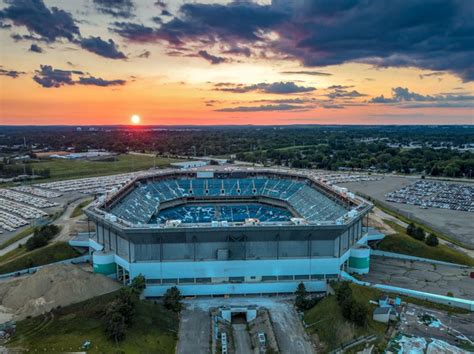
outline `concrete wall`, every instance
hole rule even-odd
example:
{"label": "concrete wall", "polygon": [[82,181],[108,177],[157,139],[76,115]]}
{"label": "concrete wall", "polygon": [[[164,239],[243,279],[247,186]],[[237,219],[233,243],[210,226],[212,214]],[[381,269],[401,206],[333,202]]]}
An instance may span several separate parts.
{"label": "concrete wall", "polygon": [[[206,284],[184,285],[179,285],[177,286],[183,296],[217,295],[238,294],[249,294],[272,293],[294,293],[300,281],[289,281],[287,282],[252,283],[232,284]],[[144,296],[149,297],[156,297],[163,296],[167,289],[174,285],[159,285],[153,286],[147,285],[147,287],[144,291]],[[326,282],[322,281],[304,281],[307,290],[313,292],[322,292],[326,291]]]}

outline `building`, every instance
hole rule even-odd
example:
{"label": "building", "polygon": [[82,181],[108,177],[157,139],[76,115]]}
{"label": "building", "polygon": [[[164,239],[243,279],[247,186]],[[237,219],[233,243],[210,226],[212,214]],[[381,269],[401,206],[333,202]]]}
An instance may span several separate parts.
{"label": "building", "polygon": [[189,160],[191,161],[186,161],[171,163],[170,165],[177,168],[181,169],[185,169],[201,167],[205,166],[209,164],[209,161],[195,160]]}
{"label": "building", "polygon": [[112,195],[86,208],[85,213],[96,226],[96,232],[90,234],[89,244],[95,271],[115,277],[125,283],[140,274],[146,277],[145,297],[161,296],[170,287],[176,285],[184,295],[205,295],[275,293],[293,293],[300,282],[304,282],[308,291],[326,291],[327,280],[337,278],[344,269],[363,273],[369,270],[369,251],[363,246],[368,240],[368,230],[361,222],[373,205],[362,199],[345,195],[303,173],[265,169],[216,169],[201,171],[165,171],[149,176],[139,177]]}

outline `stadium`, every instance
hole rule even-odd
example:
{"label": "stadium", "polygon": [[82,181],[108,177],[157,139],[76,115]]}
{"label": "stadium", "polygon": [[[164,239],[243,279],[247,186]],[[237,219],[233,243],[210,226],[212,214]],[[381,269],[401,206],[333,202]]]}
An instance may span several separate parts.
{"label": "stadium", "polygon": [[125,283],[142,273],[146,280],[145,297],[161,296],[171,286],[177,285],[183,295],[211,295],[277,293],[292,293],[302,280],[309,291],[325,291],[328,279],[339,278],[341,271],[364,273],[369,271],[368,229],[361,223],[373,205],[364,200],[344,191],[339,191],[321,182],[309,174],[295,171],[246,168],[216,169],[169,170],[136,178],[110,195],[98,200],[85,209],[86,216],[96,225],[96,233],[90,233],[89,245],[95,271],[114,277]]}

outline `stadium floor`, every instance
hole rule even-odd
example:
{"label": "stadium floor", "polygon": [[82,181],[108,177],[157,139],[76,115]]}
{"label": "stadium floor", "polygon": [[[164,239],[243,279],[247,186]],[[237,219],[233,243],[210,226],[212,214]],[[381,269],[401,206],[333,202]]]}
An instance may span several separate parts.
{"label": "stadium floor", "polygon": [[293,216],[288,210],[259,203],[251,203],[247,204],[223,204],[212,204],[184,205],[171,208],[160,211],[149,223],[163,223],[169,220],[180,220],[184,223],[201,223],[215,221],[242,222],[249,218],[253,218],[258,219],[262,222],[288,221]]}

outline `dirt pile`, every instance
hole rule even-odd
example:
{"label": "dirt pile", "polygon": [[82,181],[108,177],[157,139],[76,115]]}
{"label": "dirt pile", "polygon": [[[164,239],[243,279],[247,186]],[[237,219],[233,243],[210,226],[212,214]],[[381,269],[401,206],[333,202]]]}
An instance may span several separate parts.
{"label": "dirt pile", "polygon": [[10,309],[16,319],[22,319],[28,316],[36,316],[49,311],[58,306],[64,306],[86,300],[90,298],[111,292],[120,288],[120,284],[111,279],[101,275],[87,272],[76,266],[72,265],[51,265],[40,269],[37,273],[29,277],[21,279],[17,279],[3,283],[0,289],[0,304],[6,308]]}

